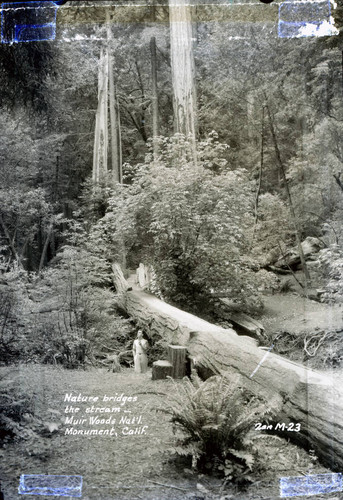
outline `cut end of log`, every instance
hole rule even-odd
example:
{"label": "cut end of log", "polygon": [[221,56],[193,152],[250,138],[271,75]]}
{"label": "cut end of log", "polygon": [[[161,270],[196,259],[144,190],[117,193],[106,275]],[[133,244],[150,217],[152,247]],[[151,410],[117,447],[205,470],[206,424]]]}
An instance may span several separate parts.
{"label": "cut end of log", "polygon": [[152,380],[157,380],[166,379],[169,375],[170,377],[172,376],[173,366],[169,361],[165,360],[160,360],[153,362],[152,369]]}

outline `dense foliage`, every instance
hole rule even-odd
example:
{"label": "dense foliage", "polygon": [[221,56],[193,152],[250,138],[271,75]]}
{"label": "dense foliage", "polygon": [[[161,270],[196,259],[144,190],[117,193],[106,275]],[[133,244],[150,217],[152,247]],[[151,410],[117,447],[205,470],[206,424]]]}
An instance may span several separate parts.
{"label": "dense foliage", "polygon": [[128,267],[138,267],[139,261],[153,265],[156,275],[157,287],[161,296],[186,306],[225,294],[235,297],[237,302],[253,309],[258,303],[256,295],[258,284],[258,276],[249,252],[251,242],[248,237],[253,223],[252,209],[253,187],[244,169],[231,170],[224,156],[228,146],[219,143],[214,132],[208,139],[200,143],[198,149],[198,159],[196,164],[182,152],[192,147],[183,137],[174,136],[170,139],[161,139],[159,157],[154,162],[148,154],[145,163],[137,166],[132,184],[120,188],[109,198],[107,214],[92,228],[90,238],[104,258],[119,255],[123,244],[126,250]]}
{"label": "dense foliage", "polygon": [[113,293],[104,286],[110,282],[108,265],[85,250],[86,249],[65,246],[57,256],[54,265],[46,269],[39,276],[36,272],[28,274],[19,268],[4,272],[0,292],[3,299],[0,310],[0,328],[2,333],[0,341],[0,349],[2,361],[8,363],[18,360],[57,364],[72,368],[105,362],[108,352],[121,353],[132,337],[132,326],[128,320],[118,315],[113,306]]}
{"label": "dense foliage", "polygon": [[[339,254],[329,245],[341,243],[343,155],[341,145],[342,128],[341,55],[337,47],[341,38],[278,39],[270,22],[253,23],[211,22],[217,7],[206,9],[206,18],[194,24],[194,46],[198,108],[197,158],[186,138],[174,134],[168,20],[168,8],[147,3],[146,8],[131,11],[127,21],[128,10],[113,9],[109,37],[102,3],[90,10],[83,1],[60,12],[64,23],[55,42],[0,46],[2,70],[0,170],[2,181],[0,189],[1,214],[0,219],[2,294],[4,298],[0,312],[3,330],[1,349],[7,362],[19,357],[78,366],[102,353],[100,344],[118,351],[127,349],[130,326],[112,310],[110,264],[116,260],[132,271],[141,261],[154,268],[153,292],[186,308],[210,313],[218,297],[229,296],[234,308],[254,313],[261,309],[261,292],[278,291],[279,281],[268,267],[295,245],[295,237],[317,236],[329,248],[320,260],[326,291],[321,298],[334,301],[340,292]],[[110,171],[96,186],[90,178],[98,92],[97,85],[100,51],[107,47],[113,57],[114,81],[120,117],[124,179],[122,186],[112,184]],[[158,155],[152,156],[153,102],[158,100]],[[157,95],[153,90],[151,39],[156,42]],[[244,3],[234,11],[244,17]],[[336,17],[340,26],[341,8]]]}
{"label": "dense foliage", "polygon": [[1,383],[0,394],[0,402],[2,410],[0,416],[0,447],[6,447],[9,441],[21,442],[21,449],[23,456],[27,457],[31,456],[44,462],[51,455],[52,451],[49,447],[50,443],[46,438],[51,438],[54,433],[58,430],[58,425],[54,422],[42,419],[37,410],[36,400],[37,394],[32,390],[28,391],[24,385],[21,376],[13,370],[1,375],[0,381]]}
{"label": "dense foliage", "polygon": [[176,431],[181,434],[172,450],[175,454],[192,456],[192,466],[207,470],[213,469],[221,472],[227,480],[238,483],[253,482],[252,474],[262,466],[258,459],[258,450],[254,445],[254,437],[251,432],[252,427],[255,422],[267,421],[271,414],[277,410],[276,402],[267,402],[254,397],[242,388],[238,378],[230,380],[224,377],[212,377],[205,382],[201,381],[194,373],[191,380],[184,379],[182,386],[175,383],[176,396],[174,405],[164,411],[170,415]]}
{"label": "dense foliage", "polygon": [[341,303],[343,300],[343,255],[342,248],[337,244],[333,244],[329,247],[321,251],[319,259],[322,265],[323,272],[326,278],[328,279],[324,295],[324,299],[332,303]]}

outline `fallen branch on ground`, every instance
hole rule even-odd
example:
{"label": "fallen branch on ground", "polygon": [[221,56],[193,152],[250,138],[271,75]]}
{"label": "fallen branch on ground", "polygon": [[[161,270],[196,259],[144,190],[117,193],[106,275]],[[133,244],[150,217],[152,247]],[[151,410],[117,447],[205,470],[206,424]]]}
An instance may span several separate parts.
{"label": "fallen branch on ground", "polygon": [[328,335],[331,332],[325,332],[325,333],[319,340],[317,344],[312,353],[311,354],[308,350],[309,345],[313,339],[314,340],[317,336],[319,334],[324,332],[317,332],[317,333],[313,335],[308,339],[307,340],[307,336],[305,336],[304,341],[304,350],[309,357],[314,357],[316,354],[319,348],[323,343],[325,339]]}
{"label": "fallen branch on ground", "polygon": [[166,487],[176,489],[182,491],[189,491],[189,489],[177,487],[177,486],[161,483],[154,481],[148,479],[148,481],[152,483],[157,485]]}

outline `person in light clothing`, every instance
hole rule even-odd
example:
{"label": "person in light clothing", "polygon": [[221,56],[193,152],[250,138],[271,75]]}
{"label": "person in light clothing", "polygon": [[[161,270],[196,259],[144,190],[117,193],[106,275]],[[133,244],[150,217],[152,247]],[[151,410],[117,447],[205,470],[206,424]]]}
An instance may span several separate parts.
{"label": "person in light clothing", "polygon": [[136,373],[146,373],[148,366],[148,360],[146,352],[148,348],[148,344],[147,340],[143,338],[143,334],[142,330],[138,330],[137,337],[134,341],[133,344],[134,369]]}

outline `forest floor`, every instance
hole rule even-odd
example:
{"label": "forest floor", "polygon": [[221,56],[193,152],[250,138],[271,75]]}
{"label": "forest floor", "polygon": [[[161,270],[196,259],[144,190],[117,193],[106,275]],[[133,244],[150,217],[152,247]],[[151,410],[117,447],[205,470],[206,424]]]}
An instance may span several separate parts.
{"label": "forest floor", "polygon": [[[259,318],[265,329],[266,345],[274,344],[274,352],[293,360],[302,363],[311,369],[331,371],[335,368],[339,370],[343,363],[343,345],[342,341],[343,329],[343,307],[341,303],[337,304],[322,303],[303,297],[296,293],[268,295],[264,297],[264,308],[263,313]],[[304,348],[306,343],[307,353]]]}
{"label": "forest floor", "polygon": [[270,295],[264,297],[264,303],[265,307],[260,320],[264,326],[267,334],[271,334],[280,331],[288,331],[294,334],[299,334],[305,332],[311,333],[319,329],[323,330],[326,329],[335,330],[340,328],[343,329],[343,309],[342,304],[334,304],[330,305],[301,297],[296,294],[281,294],[279,295]]}
{"label": "forest floor", "polygon": [[[24,440],[9,444],[0,450],[2,487],[5,500],[18,500],[22,498],[18,491],[20,474],[40,474],[79,475],[83,476],[82,500],[132,500],[136,499],[153,500],[209,499],[272,500],[279,498],[279,478],[331,472],[319,464],[304,450],[286,440],[274,439],[270,436],[259,440],[259,446],[267,467],[263,475],[257,476],[255,482],[245,490],[229,484],[223,492],[221,479],[193,472],[186,461],[175,460],[168,450],[174,443],[173,431],[167,415],[158,411],[171,403],[176,388],[171,380],[151,381],[151,371],[143,375],[135,374],[132,369],[125,369],[120,373],[111,373],[104,369],[68,370],[59,367],[36,365],[21,365],[16,367],[0,367],[1,381],[4,376],[32,396],[36,413],[45,423],[50,433],[49,437],[42,438],[42,442],[31,444]],[[139,422],[126,425],[115,425],[117,436],[99,436],[65,435],[66,417],[65,409],[67,405],[81,408],[76,418],[87,416],[86,409],[93,405],[101,407],[121,406],[121,416],[142,418]],[[65,402],[65,394],[99,397],[99,402]],[[121,396],[137,397],[137,401],[127,401],[124,406],[119,403],[103,403],[104,396]],[[148,426],[145,433],[130,435],[123,434],[125,428],[142,430],[143,425]],[[337,500],[341,497],[337,494],[315,495],[316,499]],[[74,429],[89,428],[85,425],[74,425]],[[116,413],[109,415],[119,420]],[[112,426],[102,425],[104,429]],[[52,497],[40,496],[47,499]]]}

